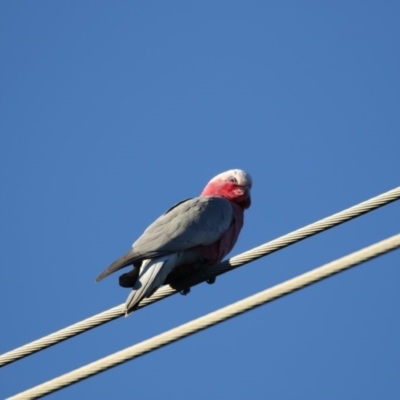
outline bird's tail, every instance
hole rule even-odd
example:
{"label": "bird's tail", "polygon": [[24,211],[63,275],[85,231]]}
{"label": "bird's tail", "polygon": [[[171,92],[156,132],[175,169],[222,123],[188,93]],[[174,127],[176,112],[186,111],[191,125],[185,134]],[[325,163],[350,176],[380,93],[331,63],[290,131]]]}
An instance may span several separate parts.
{"label": "bird's tail", "polygon": [[132,264],[139,259],[140,259],[140,255],[132,249],[131,250],[119,258],[114,262],[96,278],[96,282],[98,282],[112,273],[122,268]]}
{"label": "bird's tail", "polygon": [[176,253],[153,259],[144,260],[140,268],[140,274],[131,292],[126,301],[125,308],[125,314],[126,316],[136,309],[138,305],[143,298],[151,296],[164,282],[166,278],[176,265],[180,255]]}

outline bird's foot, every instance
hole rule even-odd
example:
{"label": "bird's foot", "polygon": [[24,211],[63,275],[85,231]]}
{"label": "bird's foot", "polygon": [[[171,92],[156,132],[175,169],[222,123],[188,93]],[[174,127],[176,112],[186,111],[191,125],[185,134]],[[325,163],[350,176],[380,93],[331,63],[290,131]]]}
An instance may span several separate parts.
{"label": "bird's foot", "polygon": [[139,268],[133,268],[132,270],[126,273],[122,274],[119,278],[119,284],[121,287],[128,288],[133,288],[138,278],[139,272]]}
{"label": "bird's foot", "polygon": [[187,288],[179,291],[180,294],[185,296],[190,293],[191,288],[190,290],[190,288]]}
{"label": "bird's foot", "polygon": [[208,275],[207,272],[208,268],[205,268],[200,271],[200,275],[202,276],[206,283],[210,284],[214,284],[216,281],[216,276],[206,276]]}

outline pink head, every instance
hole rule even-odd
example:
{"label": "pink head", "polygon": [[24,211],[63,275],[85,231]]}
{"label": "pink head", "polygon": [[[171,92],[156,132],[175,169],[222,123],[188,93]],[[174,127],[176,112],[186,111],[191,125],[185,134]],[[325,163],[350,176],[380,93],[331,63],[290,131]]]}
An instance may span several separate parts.
{"label": "pink head", "polygon": [[250,208],[251,202],[251,198],[250,193],[252,185],[252,177],[246,172],[239,169],[234,169],[222,173],[212,178],[206,186],[200,196],[216,196],[225,198],[239,205],[244,209]]}

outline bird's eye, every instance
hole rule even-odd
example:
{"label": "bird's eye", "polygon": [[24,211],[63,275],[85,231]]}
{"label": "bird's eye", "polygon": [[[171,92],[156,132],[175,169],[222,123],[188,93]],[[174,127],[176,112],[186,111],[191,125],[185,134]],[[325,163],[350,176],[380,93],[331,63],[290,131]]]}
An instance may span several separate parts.
{"label": "bird's eye", "polygon": [[233,177],[231,177],[227,180],[232,183],[237,183],[237,179]]}

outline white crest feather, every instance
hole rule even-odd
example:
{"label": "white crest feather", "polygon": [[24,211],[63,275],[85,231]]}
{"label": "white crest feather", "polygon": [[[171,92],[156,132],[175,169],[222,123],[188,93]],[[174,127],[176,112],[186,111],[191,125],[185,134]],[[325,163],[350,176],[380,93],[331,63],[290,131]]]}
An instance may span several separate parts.
{"label": "white crest feather", "polygon": [[233,169],[221,173],[216,176],[212,178],[210,182],[221,180],[227,180],[231,177],[235,177],[236,178],[239,185],[252,187],[252,178],[250,174],[243,170],[239,169]]}

